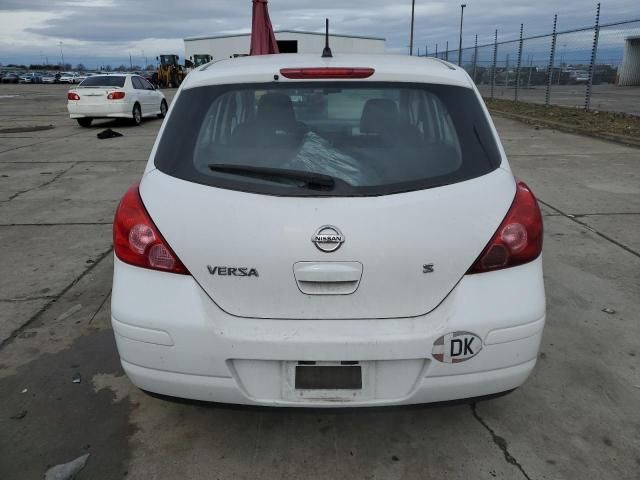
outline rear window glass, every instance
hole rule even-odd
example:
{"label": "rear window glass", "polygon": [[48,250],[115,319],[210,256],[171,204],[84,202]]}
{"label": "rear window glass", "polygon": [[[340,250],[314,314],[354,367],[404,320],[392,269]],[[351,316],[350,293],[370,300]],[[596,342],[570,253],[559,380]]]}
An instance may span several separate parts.
{"label": "rear window glass", "polygon": [[87,78],[80,83],[80,86],[93,86],[116,87],[123,87],[125,82],[125,76],[92,76]]}
{"label": "rear window glass", "polygon": [[[493,170],[500,165],[500,155],[482,107],[471,89],[445,85],[360,82],[306,83],[282,83],[198,87],[182,91],[167,122],[154,162],[162,172],[185,180],[218,187],[276,195],[349,196],[390,194],[445,185],[477,177]],[[305,182],[310,173],[330,177],[334,184]],[[288,175],[278,175],[284,169]]]}

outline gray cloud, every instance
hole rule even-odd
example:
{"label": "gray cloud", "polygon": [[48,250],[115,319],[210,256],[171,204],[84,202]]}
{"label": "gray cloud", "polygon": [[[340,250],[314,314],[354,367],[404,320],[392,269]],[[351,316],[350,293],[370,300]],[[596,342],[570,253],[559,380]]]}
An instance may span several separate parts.
{"label": "gray cloud", "polygon": [[[251,19],[251,1],[222,1],[183,0],[177,1],[151,0],[0,0],[0,14],[4,11],[49,12],[58,14],[40,24],[29,27],[24,30],[41,38],[93,44],[96,51],[102,47],[132,44],[149,39],[180,39],[191,36],[248,31]],[[325,15],[331,18],[333,30],[337,32],[387,37],[387,49],[393,51],[407,51],[411,1],[406,0],[401,3],[384,0],[324,0],[321,4],[299,0],[272,0],[269,6],[272,20],[276,28],[321,31]],[[525,34],[544,33],[551,30],[553,13],[559,13],[559,28],[573,28],[592,24],[596,1],[566,0],[560,4],[555,0],[468,0],[465,15],[465,45],[472,45],[474,33],[478,33],[480,42],[491,42],[494,28],[499,28],[501,39],[517,37],[520,23],[525,23]],[[426,43],[433,49],[437,41],[442,49],[448,39],[452,49],[458,44],[459,2],[439,1],[426,2],[417,0],[415,45],[423,50]],[[635,0],[608,0],[603,2],[602,21],[640,17]],[[0,43],[0,53],[6,50]]]}

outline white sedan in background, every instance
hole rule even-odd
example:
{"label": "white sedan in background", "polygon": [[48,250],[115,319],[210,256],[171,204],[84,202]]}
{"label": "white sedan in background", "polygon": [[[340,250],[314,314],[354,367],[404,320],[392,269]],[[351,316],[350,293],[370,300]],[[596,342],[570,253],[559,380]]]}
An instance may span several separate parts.
{"label": "white sedan in background", "polygon": [[80,83],[80,78],[79,74],[72,72],[66,72],[62,73],[59,79],[59,83],[66,83],[73,84]]}
{"label": "white sedan in background", "polygon": [[89,128],[94,118],[122,118],[131,119],[134,125],[140,125],[144,117],[156,116],[160,118],[164,117],[168,109],[168,105],[163,93],[158,90],[149,82],[140,76],[131,74],[112,74],[108,75],[96,75],[89,77],[76,87],[69,90],[67,95],[68,101],[67,107],[71,118],[76,119],[80,126]]}

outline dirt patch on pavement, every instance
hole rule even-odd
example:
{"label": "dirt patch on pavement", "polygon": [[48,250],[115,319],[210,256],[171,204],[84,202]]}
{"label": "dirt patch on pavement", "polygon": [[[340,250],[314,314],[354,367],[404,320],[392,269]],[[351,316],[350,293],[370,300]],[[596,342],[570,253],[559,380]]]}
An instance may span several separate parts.
{"label": "dirt patch on pavement", "polygon": [[570,107],[550,106],[499,99],[485,99],[487,105],[492,114],[502,115],[531,124],[554,128],[572,133],[577,133],[606,139],[640,147],[640,117],[621,113],[597,111],[587,111]]}

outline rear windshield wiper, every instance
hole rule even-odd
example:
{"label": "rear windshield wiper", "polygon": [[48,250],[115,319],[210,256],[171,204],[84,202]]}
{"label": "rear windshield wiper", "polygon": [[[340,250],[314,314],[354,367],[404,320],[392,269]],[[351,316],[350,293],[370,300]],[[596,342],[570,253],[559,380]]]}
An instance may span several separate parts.
{"label": "rear windshield wiper", "polygon": [[281,183],[293,184],[304,187],[321,190],[330,190],[334,188],[335,184],[335,179],[328,175],[304,171],[262,167],[247,165],[219,164],[209,164],[209,169],[216,172],[232,174]]}

